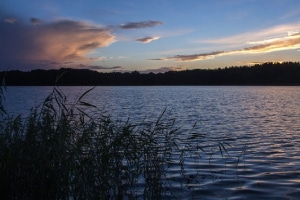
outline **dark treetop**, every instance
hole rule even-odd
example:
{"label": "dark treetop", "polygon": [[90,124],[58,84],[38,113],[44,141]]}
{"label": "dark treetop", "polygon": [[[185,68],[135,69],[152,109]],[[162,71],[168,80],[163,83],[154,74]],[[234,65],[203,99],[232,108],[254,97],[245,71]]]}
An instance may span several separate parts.
{"label": "dark treetop", "polygon": [[[55,84],[65,86],[89,85],[96,86],[121,86],[130,85],[134,86],[141,85],[214,85],[300,85],[300,62],[285,62],[283,63],[266,63],[252,66],[230,67],[214,69],[200,69],[181,71],[171,71],[163,73],[154,74],[154,73],[143,74],[136,71],[123,73],[119,72],[105,73],[100,73],[95,71],[84,69],[78,69],[62,68],[58,70],[34,70],[27,72],[13,70],[0,72],[0,78],[5,77],[5,83],[9,86],[52,86]],[[56,84],[56,80],[61,74],[62,76]]]}

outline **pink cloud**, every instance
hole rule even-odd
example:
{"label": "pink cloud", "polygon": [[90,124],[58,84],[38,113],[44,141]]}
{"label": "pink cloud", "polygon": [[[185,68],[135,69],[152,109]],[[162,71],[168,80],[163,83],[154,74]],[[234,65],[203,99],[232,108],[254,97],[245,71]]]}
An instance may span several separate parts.
{"label": "pink cloud", "polygon": [[110,29],[82,21],[62,20],[49,23],[39,23],[42,21],[36,18],[31,18],[30,22],[36,26],[27,25],[19,23],[9,24],[8,23],[17,21],[10,20],[6,20],[5,23],[0,23],[0,34],[5,40],[0,40],[0,59],[2,59],[24,62],[32,62],[43,61],[63,63],[65,62],[78,60],[85,61],[91,60],[85,55],[94,49],[108,46],[115,41],[115,36],[112,34]]}

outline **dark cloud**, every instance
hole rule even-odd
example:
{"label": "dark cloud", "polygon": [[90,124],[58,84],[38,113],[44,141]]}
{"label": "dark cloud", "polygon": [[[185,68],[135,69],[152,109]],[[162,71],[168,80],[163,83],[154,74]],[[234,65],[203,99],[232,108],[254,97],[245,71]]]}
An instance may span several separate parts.
{"label": "dark cloud", "polygon": [[36,18],[31,18],[30,21],[32,25],[37,25],[41,23],[42,21],[40,19]]}
{"label": "dark cloud", "polygon": [[49,63],[54,62],[59,63],[63,63],[71,61],[89,61],[90,59],[84,56],[93,49],[104,47],[109,45],[115,41],[115,36],[111,33],[111,29],[99,26],[82,21],[66,20],[61,20],[48,23],[44,22],[40,23],[42,21],[36,18],[31,18],[30,21],[34,26],[14,20],[14,18],[3,18],[7,20],[0,21],[0,63],[7,62],[11,65],[17,65],[33,63],[34,66],[37,62]]}
{"label": "dark cloud", "polygon": [[164,23],[160,21],[142,21],[140,22],[131,22],[124,24],[120,25],[120,28],[125,29],[129,29],[144,28],[151,27],[159,25],[161,25]]}
{"label": "dark cloud", "polygon": [[155,40],[159,39],[159,37],[143,37],[145,38],[136,39],[136,41],[144,43],[149,43]]}
{"label": "dark cloud", "polygon": [[36,69],[57,69],[63,67],[67,67],[70,65],[66,65],[63,63],[47,61],[35,61],[29,60],[31,61],[17,60],[7,60],[1,59],[0,62],[0,71],[13,70],[17,70],[28,71]]}
{"label": "dark cloud", "polygon": [[144,73],[164,73],[170,71],[180,71],[185,70],[185,68],[177,67],[160,67],[162,68],[153,69],[149,69],[141,71],[139,72]]}
{"label": "dark cloud", "polygon": [[208,59],[212,57],[213,56],[220,55],[224,53],[224,51],[218,51],[216,52],[206,53],[200,54],[184,55],[177,55],[173,57],[169,57],[172,59],[179,61],[183,61],[198,60]]}
{"label": "dark cloud", "polygon": [[94,65],[86,65],[80,64],[79,66],[80,68],[84,68],[94,70],[105,70],[118,69],[122,69],[122,67],[120,66],[107,67]]}
{"label": "dark cloud", "polygon": [[205,53],[201,54],[182,55],[177,55],[169,57],[164,58],[160,58],[150,59],[151,60],[167,60],[184,61],[193,61],[200,60],[209,59],[215,56],[224,54],[226,52],[222,51],[218,51],[218,52]]}
{"label": "dark cloud", "polygon": [[147,60],[159,61],[166,60],[168,59],[166,58],[153,58],[151,59],[151,58]]}

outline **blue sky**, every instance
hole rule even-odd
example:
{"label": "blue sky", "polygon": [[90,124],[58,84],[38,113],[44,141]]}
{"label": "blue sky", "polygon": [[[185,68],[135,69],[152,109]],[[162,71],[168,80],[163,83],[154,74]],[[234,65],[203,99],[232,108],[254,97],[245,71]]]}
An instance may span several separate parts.
{"label": "blue sky", "polygon": [[23,0],[1,0],[0,7],[0,70],[7,70],[16,69],[25,71],[39,68],[46,69],[65,67],[96,70],[105,72],[120,71],[162,72],[172,70],[220,68],[230,66],[250,65],[263,62],[299,61],[300,47],[300,0],[194,0],[153,0],[149,1],[135,0]]}

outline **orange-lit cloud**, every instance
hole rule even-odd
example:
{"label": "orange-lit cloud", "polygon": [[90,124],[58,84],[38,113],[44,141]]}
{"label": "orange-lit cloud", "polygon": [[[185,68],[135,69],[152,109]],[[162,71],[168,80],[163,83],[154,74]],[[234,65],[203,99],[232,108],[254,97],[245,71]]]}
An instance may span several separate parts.
{"label": "orange-lit cloud", "polygon": [[48,59],[61,61],[62,60],[86,59],[85,54],[94,49],[107,46],[114,42],[114,36],[111,34],[109,29],[99,27],[83,22],[74,21],[68,20],[64,20],[55,23],[43,26],[38,27],[36,30],[32,30],[33,38],[31,38],[33,43],[37,46],[39,51],[32,52],[28,55],[31,59],[38,58],[43,60]]}
{"label": "orange-lit cloud", "polygon": [[[53,68],[67,66],[77,67],[81,64],[83,66],[94,69],[122,69],[119,67],[109,68],[101,66],[97,67],[95,61],[110,59],[104,56],[94,58],[88,57],[89,53],[93,53],[95,49],[107,47],[117,40],[113,33],[113,26],[104,27],[84,21],[68,20],[60,20],[49,22],[36,18],[30,18],[28,22],[10,17],[4,17],[0,23],[0,67],[7,66],[14,68],[21,65],[23,69],[46,68]],[[118,27],[122,29],[136,29],[146,28],[160,25],[164,23],[157,21],[142,21],[140,22],[131,22]],[[143,37],[135,40],[144,43],[149,43],[160,38],[158,37]]]}
{"label": "orange-lit cloud", "polygon": [[293,35],[274,40],[273,41],[264,43],[260,45],[254,46],[249,47],[242,50],[241,51],[241,52],[246,53],[261,53],[277,51],[283,50],[294,49],[300,48],[300,34],[295,34]]}
{"label": "orange-lit cloud", "polygon": [[296,23],[292,24],[288,24],[280,25],[264,29],[261,30],[248,32],[240,34],[222,38],[214,39],[209,39],[197,41],[196,42],[204,43],[221,44],[238,44],[238,45],[251,43],[254,41],[265,41],[275,39],[279,39],[285,37],[291,33],[298,33],[300,30],[300,23]]}
{"label": "orange-lit cloud", "polygon": [[257,62],[259,61],[249,62],[238,62],[239,65],[244,65],[248,66],[259,65],[266,63],[283,63],[287,61],[279,61],[281,60],[277,61],[269,61],[265,60],[267,61],[263,61]]}
{"label": "orange-lit cloud", "polygon": [[145,37],[143,38],[137,39],[136,41],[144,43],[149,43],[160,38],[161,37]]}
{"label": "orange-lit cloud", "polygon": [[[212,41],[209,42],[220,43],[236,43],[238,39],[240,41],[247,43],[243,45],[256,44],[258,45],[249,46],[239,49],[232,50],[226,51],[219,51],[207,53],[194,54],[184,55],[178,55],[167,57],[155,59],[150,60],[169,60],[185,62],[203,60],[212,59],[218,56],[242,54],[257,53],[265,53],[284,50],[288,50],[300,48],[300,33],[297,31],[300,30],[300,24],[298,28],[298,26],[292,28],[292,26],[279,26],[272,29],[267,29],[256,34],[253,34],[252,39],[246,36],[249,34],[243,34],[239,36],[235,36]],[[279,35],[282,35],[282,31],[286,31],[285,35],[280,37]],[[276,37],[270,38],[270,34],[271,35],[277,35]],[[261,38],[263,36],[269,36],[264,39]],[[260,40],[253,40],[260,38]],[[246,37],[247,39],[243,38]]]}
{"label": "orange-lit cloud", "polygon": [[37,61],[63,63],[69,61],[74,61],[78,60],[85,61],[91,60],[91,58],[86,57],[86,54],[95,49],[107,46],[111,44],[115,41],[115,37],[109,28],[104,28],[87,22],[70,20],[61,20],[50,23],[41,23],[42,21],[36,18],[31,18],[30,21],[32,25],[28,25],[17,22],[11,19],[4,20],[4,23],[0,23],[0,36],[6,39],[0,40],[0,59],[24,62],[35,62]]}

